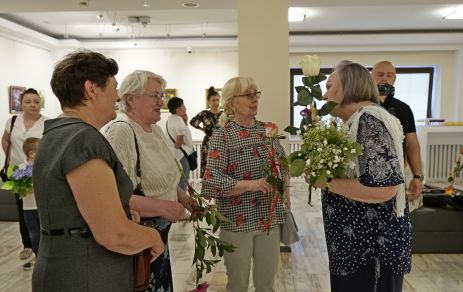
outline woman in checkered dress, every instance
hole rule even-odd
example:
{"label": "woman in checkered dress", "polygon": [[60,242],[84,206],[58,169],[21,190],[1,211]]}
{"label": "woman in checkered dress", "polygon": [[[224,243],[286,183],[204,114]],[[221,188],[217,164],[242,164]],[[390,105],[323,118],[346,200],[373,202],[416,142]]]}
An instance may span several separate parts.
{"label": "woman in checkered dress", "polygon": [[[249,283],[249,276],[252,259],[253,265],[253,280],[256,291],[274,291],[274,279],[279,261],[280,224],[284,222],[284,204],[280,201],[276,206],[274,218],[268,231],[263,231],[269,221],[270,192],[272,188],[266,181],[262,166],[268,156],[271,149],[270,141],[266,138],[264,123],[255,119],[261,94],[252,78],[236,77],[231,79],[224,85],[222,93],[224,112],[221,116],[220,121],[223,127],[215,130],[210,140],[207,164],[203,179],[203,194],[216,199],[217,205],[220,212],[234,223],[221,226],[220,238],[238,247],[233,253],[225,253],[224,258],[228,278],[227,291],[247,291]],[[287,206],[290,207],[290,196],[289,191],[287,187],[284,196]],[[284,151],[277,140],[274,145],[280,154],[284,156]],[[287,173],[281,173],[286,182],[289,186],[289,178]]]}

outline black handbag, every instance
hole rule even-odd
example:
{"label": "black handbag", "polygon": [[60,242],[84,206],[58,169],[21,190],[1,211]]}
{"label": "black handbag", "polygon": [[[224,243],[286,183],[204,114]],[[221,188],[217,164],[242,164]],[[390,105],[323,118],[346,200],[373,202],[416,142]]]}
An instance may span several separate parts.
{"label": "black handbag", "polygon": [[[188,155],[185,150],[183,150],[180,146],[179,151],[180,149],[185,157],[186,157],[190,167],[190,171],[193,171],[197,169],[198,165],[198,159],[197,151],[195,150],[191,153]],[[170,134],[166,122],[166,130],[169,136],[175,145],[175,141]]]}
{"label": "black handbag", "polygon": [[[151,257],[149,248],[144,250],[138,253],[133,256],[133,288],[135,292],[142,291],[147,289],[149,285],[150,275],[150,259]],[[133,192],[136,195],[145,196],[144,192],[141,185],[141,176],[140,155],[137,138],[134,130],[132,126],[128,122],[124,121],[116,121],[113,123],[124,123],[128,124],[131,128],[133,132],[135,144],[136,156],[136,173],[138,180],[137,186]],[[108,126],[107,130],[110,128]]]}
{"label": "black handbag", "polygon": [[15,114],[12,118],[10,128],[8,143],[7,148],[5,155],[5,159],[3,168],[0,171],[0,176],[2,181],[5,182],[8,180],[7,171],[9,164],[9,160],[11,144],[11,136],[15,121],[16,121],[17,116]]}

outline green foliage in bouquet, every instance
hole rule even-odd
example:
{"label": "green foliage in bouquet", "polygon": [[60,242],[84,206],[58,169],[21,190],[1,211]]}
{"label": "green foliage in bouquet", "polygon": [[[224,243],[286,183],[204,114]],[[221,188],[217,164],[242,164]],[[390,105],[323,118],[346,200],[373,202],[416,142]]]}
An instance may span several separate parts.
{"label": "green foliage in bouquet", "polygon": [[289,126],[284,130],[292,135],[298,134],[302,136],[303,142],[299,150],[290,154],[288,158],[290,166],[289,170],[291,177],[296,177],[304,175],[306,180],[309,184],[309,205],[311,202],[311,190],[315,183],[325,184],[329,178],[345,177],[348,169],[356,167],[354,161],[362,152],[361,145],[351,139],[347,129],[342,127],[338,127],[334,121],[327,122],[322,120],[321,117],[327,115],[336,107],[337,103],[333,101],[327,101],[319,110],[317,106],[316,100],[321,101],[323,97],[319,83],[327,78],[324,74],[320,72],[320,60],[318,56],[305,55],[300,63],[302,67],[304,75],[302,79],[304,86],[296,86],[297,96],[297,100],[292,106],[306,106],[301,112],[302,119],[299,128]]}
{"label": "green foliage in bouquet", "polygon": [[9,190],[23,197],[27,196],[29,194],[33,191],[32,176],[32,164],[27,164],[24,168],[20,168],[15,165],[10,165],[8,168],[6,173],[9,179],[2,185],[2,189]]}
{"label": "green foliage in bouquet", "polygon": [[[223,257],[224,252],[233,252],[236,247],[218,238],[214,234],[222,224],[230,224],[233,222],[229,220],[218,211],[216,205],[209,204],[204,198],[189,185],[188,186],[189,193],[198,203],[199,207],[193,211],[188,221],[193,223],[195,238],[195,251],[192,265],[194,265],[196,269],[196,287],[203,276],[203,272],[210,273],[216,263],[220,262],[220,259],[207,259],[206,256],[206,250],[210,250],[214,258],[218,255],[219,257]],[[204,222],[211,227],[205,228],[200,227],[200,222]]]}

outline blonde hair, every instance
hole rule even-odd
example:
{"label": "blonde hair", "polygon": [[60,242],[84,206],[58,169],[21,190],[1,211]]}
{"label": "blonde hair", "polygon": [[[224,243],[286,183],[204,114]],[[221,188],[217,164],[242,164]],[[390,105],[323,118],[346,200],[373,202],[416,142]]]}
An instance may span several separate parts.
{"label": "blonde hair", "polygon": [[28,137],[24,142],[22,147],[23,151],[27,158],[29,158],[29,152],[31,152],[31,151],[35,153],[37,152],[38,146],[41,139],[40,138],[32,137]]}
{"label": "blonde hair", "polygon": [[240,76],[232,78],[227,81],[223,87],[222,91],[222,95],[221,99],[224,107],[224,110],[220,117],[219,122],[220,126],[225,126],[226,124],[234,119],[234,110],[232,106],[232,102],[234,97],[241,94],[244,94],[246,90],[252,87],[257,87],[256,83],[252,77],[238,77]]}
{"label": "blonde hair", "polygon": [[161,84],[162,90],[164,90],[166,86],[166,82],[164,78],[159,75],[149,71],[140,70],[136,70],[132,73],[131,73],[125,77],[120,86],[118,93],[120,97],[119,108],[121,112],[126,113],[131,108],[127,102],[127,95],[141,95],[144,93],[145,87],[149,79],[153,79],[157,81]]}

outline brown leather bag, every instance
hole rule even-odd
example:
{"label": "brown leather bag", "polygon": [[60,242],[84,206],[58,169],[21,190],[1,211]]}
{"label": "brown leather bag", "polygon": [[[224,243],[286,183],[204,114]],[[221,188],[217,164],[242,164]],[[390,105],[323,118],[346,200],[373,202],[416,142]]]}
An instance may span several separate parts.
{"label": "brown leather bag", "polygon": [[133,263],[134,271],[133,269],[134,276],[133,285],[134,291],[143,291],[148,288],[150,277],[150,263],[151,255],[149,249],[145,249],[145,250],[134,255]]}

